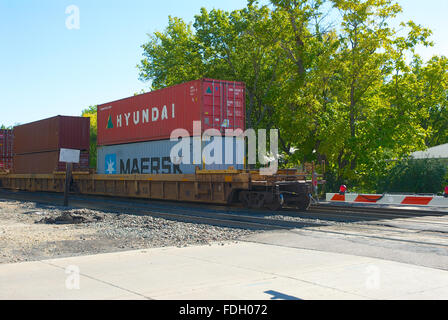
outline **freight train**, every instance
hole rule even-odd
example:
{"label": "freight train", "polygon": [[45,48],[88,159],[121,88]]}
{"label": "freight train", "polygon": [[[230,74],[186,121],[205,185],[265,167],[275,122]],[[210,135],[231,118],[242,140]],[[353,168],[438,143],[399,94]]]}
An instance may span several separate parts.
{"label": "freight train", "polygon": [[[97,109],[97,125],[98,149],[96,170],[89,169],[89,118],[60,116],[14,127],[14,148],[12,169],[0,171],[0,188],[31,191],[64,192],[65,164],[59,161],[60,148],[80,150],[81,160],[73,169],[70,191],[82,194],[223,204],[239,204],[251,208],[268,208],[274,210],[284,206],[292,206],[302,210],[309,208],[312,184],[317,182],[317,175],[296,170],[279,170],[275,175],[261,175],[258,170],[247,170],[244,139],[236,137],[220,137],[222,133],[232,130],[245,130],[245,83],[210,79],[201,79],[100,105]],[[191,139],[179,155],[179,160],[173,163],[171,153],[176,142],[170,139],[175,129],[179,137]],[[201,151],[213,144],[214,148],[210,155],[219,160],[209,165],[193,146],[197,141]],[[214,136],[203,139],[205,132],[212,132]]]}

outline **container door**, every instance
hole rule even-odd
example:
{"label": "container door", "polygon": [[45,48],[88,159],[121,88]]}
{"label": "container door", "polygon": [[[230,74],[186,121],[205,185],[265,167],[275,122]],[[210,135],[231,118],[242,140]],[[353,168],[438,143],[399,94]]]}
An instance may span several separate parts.
{"label": "container door", "polygon": [[244,111],[245,94],[243,86],[239,83],[234,82],[226,84],[226,101],[227,117],[229,128],[236,129],[240,129],[245,130],[245,109]]}
{"label": "container door", "polygon": [[204,81],[203,86],[204,93],[203,100],[203,130],[205,130],[213,128],[221,131],[222,127],[223,111],[224,107],[224,103],[223,90],[224,92],[223,84],[219,81],[215,81]]}

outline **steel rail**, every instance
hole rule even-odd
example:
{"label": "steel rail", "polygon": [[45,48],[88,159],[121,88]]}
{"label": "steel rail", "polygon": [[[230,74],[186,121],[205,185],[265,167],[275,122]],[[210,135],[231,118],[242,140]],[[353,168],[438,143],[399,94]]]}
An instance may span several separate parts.
{"label": "steel rail", "polygon": [[[388,219],[406,219],[407,222],[413,222],[427,224],[434,224],[448,226],[448,220],[445,222],[435,219],[428,219],[428,217],[438,218],[446,216],[448,219],[448,212],[436,214],[429,211],[418,211],[398,209],[380,208],[370,208],[358,207],[359,208],[336,206],[332,207],[322,206],[317,206],[312,208],[307,212],[300,212],[301,215],[317,215],[326,217],[331,216],[341,218],[355,218],[367,220],[372,220],[370,221],[381,219],[381,220]],[[426,219],[415,219],[421,217]]]}
{"label": "steel rail", "polygon": [[319,205],[313,205],[310,209],[328,210],[335,211],[335,210],[356,211],[362,210],[366,212],[379,213],[387,213],[396,214],[398,213],[412,215],[423,215],[439,216],[448,215],[448,211],[420,210],[422,209],[409,209],[405,207],[403,209],[399,208],[372,207],[362,206],[353,206],[331,205],[326,205],[328,204],[323,205],[317,204]]}
{"label": "steel rail", "polygon": [[[94,196],[75,196],[71,195],[71,205],[76,208],[85,207],[98,210],[125,211],[120,213],[125,213],[141,215],[148,215],[162,218],[185,219],[192,220],[196,223],[211,224],[217,222],[221,225],[225,223],[232,227],[264,229],[290,229],[321,226],[326,224],[314,222],[304,222],[281,220],[250,216],[243,214],[199,210],[191,208],[156,208],[140,203],[133,203],[122,201],[116,201],[113,199],[98,199]],[[56,200],[60,202],[61,197],[57,194],[39,192],[38,199],[29,199],[30,194],[26,194],[27,197],[22,193],[7,192],[9,193],[0,192],[0,197],[8,198],[16,200],[18,198],[25,201],[34,201],[54,205]]]}

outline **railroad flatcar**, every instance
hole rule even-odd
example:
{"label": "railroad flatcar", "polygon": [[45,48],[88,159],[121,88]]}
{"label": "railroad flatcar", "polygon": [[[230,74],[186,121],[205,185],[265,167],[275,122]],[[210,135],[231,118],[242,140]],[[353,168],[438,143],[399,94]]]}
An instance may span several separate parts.
{"label": "railroad flatcar", "polygon": [[[261,175],[258,170],[247,170],[241,159],[245,159],[244,146],[232,137],[229,141],[231,156],[226,155],[227,149],[223,150],[225,164],[205,165],[202,160],[187,164],[171,163],[169,151],[174,143],[169,141],[172,130],[181,129],[188,136],[197,138],[210,129],[219,135],[227,130],[245,130],[245,83],[210,79],[202,79],[104,104],[98,106],[98,161],[96,172],[85,170],[88,162],[89,138],[88,118],[56,117],[18,127],[15,143],[17,171],[0,173],[0,188],[31,191],[64,192],[65,173],[57,158],[59,148],[80,149],[84,155],[83,163],[74,168],[70,190],[79,194],[225,204],[239,204],[251,208],[262,208],[277,209],[283,206],[291,206],[306,210],[309,206],[312,181],[311,173],[302,173],[297,170],[280,170],[272,176]],[[41,160],[42,165],[36,169],[34,163],[48,153],[53,155],[50,161]],[[196,131],[193,122],[200,123],[200,129]],[[191,157],[198,159],[192,151]],[[204,143],[201,139],[201,148]]]}
{"label": "railroad flatcar", "polygon": [[[102,175],[83,172],[74,172],[70,191],[78,194],[163,200],[196,202],[229,205],[243,205],[249,208],[267,208],[275,210],[285,206],[306,210],[310,206],[311,181],[306,179],[306,175],[293,170],[281,170],[274,176],[262,176],[256,171],[234,170],[228,170],[197,170],[195,174],[166,174]],[[24,174],[0,173],[0,188],[29,191],[58,192],[64,192],[65,172],[56,172],[52,174]]]}

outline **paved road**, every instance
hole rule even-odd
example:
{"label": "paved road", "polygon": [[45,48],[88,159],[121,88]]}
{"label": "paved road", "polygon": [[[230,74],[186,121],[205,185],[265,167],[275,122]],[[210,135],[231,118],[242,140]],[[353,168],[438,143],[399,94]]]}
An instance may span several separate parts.
{"label": "paved road", "polygon": [[[124,252],[4,265],[0,265],[0,299],[308,299],[448,299],[448,271],[359,256],[251,242],[242,242],[233,244],[178,248],[163,248]],[[80,274],[78,281],[77,270]]]}

